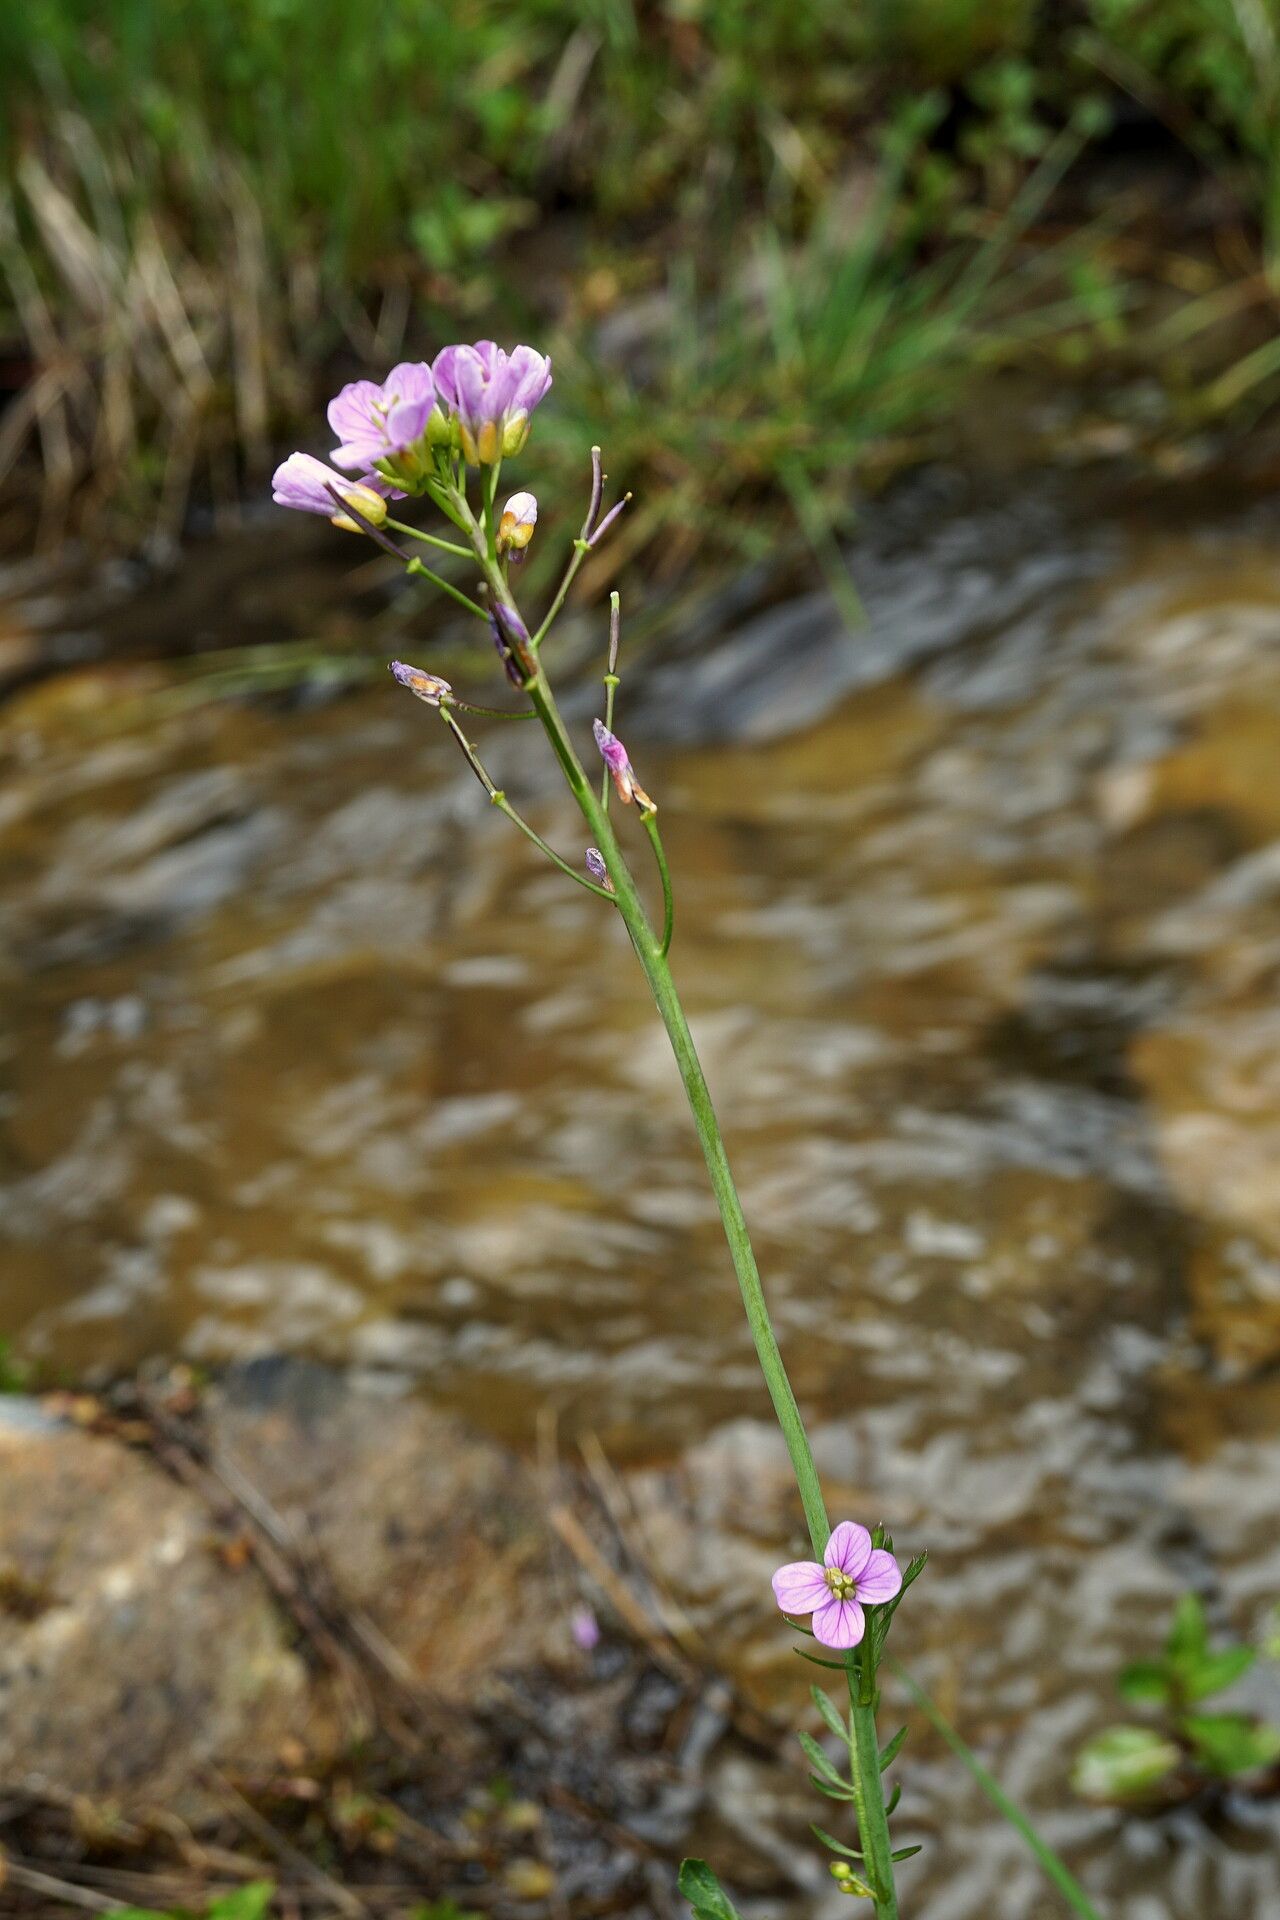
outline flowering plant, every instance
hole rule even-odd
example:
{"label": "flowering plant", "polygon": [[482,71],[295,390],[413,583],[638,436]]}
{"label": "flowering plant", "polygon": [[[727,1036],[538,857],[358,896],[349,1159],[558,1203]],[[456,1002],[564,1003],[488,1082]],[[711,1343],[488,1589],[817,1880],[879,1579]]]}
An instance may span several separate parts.
{"label": "flowering plant", "polygon": [[[501,464],[526,446],[535,410],[552,386],[550,360],[525,345],[506,354],[491,341],[445,347],[432,362],[397,365],[381,384],[362,379],[346,386],[328,407],[337,472],[304,454],[294,453],[275,473],[275,498],[287,507],[328,514],[338,527],[363,533],[484,623],[520,705],[478,706],[457,696],[448,681],[413,664],[392,662],[395,680],[439,715],[492,802],[547,859],[621,918],[668,1035],[706,1162],[760,1365],[791,1460],[814,1560],[784,1564],[772,1578],[777,1606],[825,1652],[798,1650],[803,1658],[840,1673],[847,1705],[813,1688],[814,1707],[845,1752],[843,1770],[812,1735],[799,1735],[820,1792],[854,1809],[856,1848],[816,1826],[813,1831],[835,1857],[830,1871],[841,1891],[870,1899],[879,1920],[897,1920],[894,1865],[920,1848],[893,1848],[888,1823],[900,1790],[885,1798],[884,1775],[902,1746],[905,1729],[881,1747],[877,1733],[878,1669],[895,1610],[924,1565],[924,1554],[900,1569],[888,1533],[845,1520],[832,1530],[807,1433],[779,1351],[748,1230],[704,1075],[668,960],[674,933],[674,895],[658,824],[658,804],[642,784],[614,727],[620,640],[620,597],[612,594],[603,707],[592,728],[602,767],[598,783],[588,775],[553,695],[542,651],[583,561],[615,525],[629,495],[605,512],[601,450],[594,447],[588,507],[561,580],[541,621],[529,625],[515,602],[510,577],[536,533],[539,503],[525,490],[497,506]],[[468,716],[538,719],[589,831],[581,866],[552,849],[497,787],[463,724]],[[662,906],[660,922],[649,914],[615,828],[612,798],[636,811],[655,862]],[[693,1860],[682,1868],[680,1883],[696,1914],[731,1920],[735,1911],[707,1864]],[[408,496],[428,499],[451,525],[456,540],[392,517],[387,502]],[[432,570],[395,535],[459,559],[479,580],[470,592]],[[1060,1862],[1054,1876],[1082,1914],[1094,1913]],[[907,1682],[931,1718],[937,1710]]]}

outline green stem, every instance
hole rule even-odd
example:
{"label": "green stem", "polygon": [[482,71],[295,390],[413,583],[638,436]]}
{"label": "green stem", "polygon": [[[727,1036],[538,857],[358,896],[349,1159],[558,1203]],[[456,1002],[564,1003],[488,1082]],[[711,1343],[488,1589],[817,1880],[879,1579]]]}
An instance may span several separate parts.
{"label": "green stem", "polygon": [[889,1656],[889,1663],[917,1706],[948,1747],[959,1758],[999,1813],[1024,1839],[1046,1877],[1063,1895],[1071,1909],[1084,1920],[1102,1920],[1085,1891],[1055,1851],[1042,1838],[1030,1820],[1009,1797],[930,1698],[896,1658]]}
{"label": "green stem", "polygon": [[[887,1818],[885,1813],[874,1700],[874,1679],[868,1657],[857,1674],[850,1665],[849,1684],[853,1738],[850,1748],[851,1769],[850,1778],[854,1792],[854,1805],[868,1880],[874,1892],[877,1916],[897,1915],[897,1904]],[[871,1699],[864,1698],[870,1684]]]}
{"label": "green stem", "polygon": [[[606,704],[604,723],[607,730],[613,730],[617,689],[619,685],[618,662],[620,643],[620,595],[616,590],[610,593],[610,636],[607,671],[604,680]],[[601,775],[601,799],[604,810],[608,812],[612,787],[611,777],[606,766]]]}
{"label": "green stem", "polygon": [[454,736],[463,754],[491,801],[556,867],[581,886],[606,900],[612,901],[613,896],[605,889],[578,872],[567,862],[531,827],[511,804],[502,790],[497,788],[448,706],[440,706],[441,717]]}
{"label": "green stem", "polygon": [[585,540],[580,537],[575,540],[573,553],[562,580],[543,620],[532,636],[531,645],[536,650],[542,642],[562,607],[578,571],[589,549]]}
{"label": "green stem", "polygon": [[486,610],[464,593],[425,566],[416,556],[407,563],[405,570],[407,574],[423,577],[442,590],[446,595],[481,619],[487,621],[488,617]]}
{"label": "green stem", "polygon": [[[604,805],[580,763],[540,662],[525,688],[603,859],[614,889],[614,897],[667,1032],[686,1093],[725,1232],[755,1350],[792,1465],[813,1549],[821,1560],[831,1529],[815,1461],[773,1328],[754,1251],[707,1082],[673,978],[665,948],[654,931]],[[852,1707],[855,1732],[851,1770],[861,1846],[874,1879],[876,1920],[899,1920],[875,1730],[874,1695],[866,1701],[859,1690]],[[485,552],[480,528],[475,546],[493,598],[511,604],[510,592],[498,566]]]}
{"label": "green stem", "polygon": [[465,558],[469,561],[474,560],[474,553],[470,547],[429,534],[409,523],[405,523],[388,516],[384,524],[401,533],[453,555]]}
{"label": "green stem", "polygon": [[664,905],[664,925],[660,948],[661,957],[665,960],[670,950],[674,926],[674,900],[670,874],[656,821],[656,813],[651,809],[642,809],[642,821],[651,843],[661,880]]}

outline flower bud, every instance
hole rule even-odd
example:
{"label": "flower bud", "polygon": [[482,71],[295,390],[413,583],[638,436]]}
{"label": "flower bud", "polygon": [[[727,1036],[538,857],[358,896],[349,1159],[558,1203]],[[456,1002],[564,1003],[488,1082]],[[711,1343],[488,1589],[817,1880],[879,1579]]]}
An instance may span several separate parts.
{"label": "flower bud", "polygon": [[537,673],[537,662],[530,646],[530,636],[522,618],[514,607],[502,601],[495,601],[489,613],[490,630],[508,677],[514,685],[521,687]]}
{"label": "flower bud", "polygon": [[501,515],[497,536],[497,547],[500,554],[509,552],[513,561],[520,562],[533,536],[538,516],[538,504],[535,496],[528,492],[518,492],[508,499]]}
{"label": "flower bud", "polygon": [[585,864],[589,876],[598,885],[612,893],[614,889],[603,857],[599,850],[593,846],[586,849]]}
{"label": "flower bud", "polygon": [[400,661],[393,661],[390,665],[390,670],[399,683],[428,705],[439,708],[442,700],[448,697],[453,690],[447,680]]}
{"label": "flower bud", "polygon": [[645,811],[656,812],[656,805],[637,781],[624,744],[597,719],[592,724],[597,745],[620,798],[625,804],[634,800]]}
{"label": "flower bud", "polygon": [[[351,484],[344,481],[338,489],[342,496],[366,522],[375,527],[381,526],[387,518],[387,508],[385,499],[370,487],[360,483]],[[342,530],[361,532],[365,530],[356,519],[346,514],[336,512],[330,516],[333,525]]]}

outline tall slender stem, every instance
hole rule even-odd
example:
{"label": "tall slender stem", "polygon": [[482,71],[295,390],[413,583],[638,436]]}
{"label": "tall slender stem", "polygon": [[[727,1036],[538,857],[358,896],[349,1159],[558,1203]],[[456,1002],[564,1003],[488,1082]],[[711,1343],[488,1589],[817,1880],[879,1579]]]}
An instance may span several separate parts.
{"label": "tall slender stem", "polygon": [[[615,903],[625,924],[666,1031],[686,1093],[724,1229],[756,1353],[791,1462],[814,1552],[821,1560],[831,1531],[813,1454],[775,1334],[749,1232],[706,1079],[674,981],[662,938],[655,933],[601,798],[581,765],[539,659],[524,689],[541,722],[610,876]],[[877,1920],[899,1920],[875,1725],[874,1678],[859,1661],[848,1668],[852,1724],[851,1763],[859,1834],[873,1889]],[[504,601],[519,618],[500,567],[487,552],[484,531],[471,519],[477,554],[494,602]]]}

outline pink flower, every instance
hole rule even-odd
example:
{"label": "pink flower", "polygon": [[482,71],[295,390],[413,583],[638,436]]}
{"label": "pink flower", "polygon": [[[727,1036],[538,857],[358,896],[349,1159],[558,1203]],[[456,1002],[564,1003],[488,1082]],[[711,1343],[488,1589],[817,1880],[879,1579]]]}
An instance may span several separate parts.
{"label": "pink flower", "polygon": [[348,383],[328,405],[328,421],[340,442],[330,455],[338,465],[347,468],[369,467],[380,461],[393,461],[425,446],[436,403],[436,391],[430,367],[422,362],[398,364],[381,385],[367,380]]}
{"label": "pink flower", "polygon": [[824,1553],[824,1563],[801,1561],[781,1566],[773,1576],[772,1585],[779,1608],[788,1615],[811,1614],[814,1637],[821,1643],[839,1651],[859,1645],[866,1629],[863,1603],[877,1604],[892,1600],[902,1588],[902,1574],[892,1554],[882,1549],[873,1549],[870,1532],[858,1523],[842,1522],[833,1530]]}
{"label": "pink flower", "polygon": [[584,1604],[574,1608],[570,1616],[570,1632],[576,1646],[584,1652],[592,1652],[598,1645],[601,1638],[601,1632],[597,1618],[593,1610]]}
{"label": "pink flower", "polygon": [[517,345],[509,355],[487,339],[471,345],[451,345],[437,353],[432,369],[436,393],[457,426],[461,448],[469,465],[487,464],[520,451],[528,437],[530,416],[552,385],[550,360],[527,345]]}

